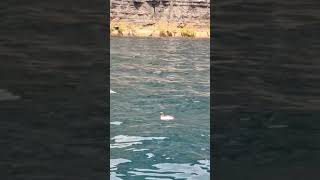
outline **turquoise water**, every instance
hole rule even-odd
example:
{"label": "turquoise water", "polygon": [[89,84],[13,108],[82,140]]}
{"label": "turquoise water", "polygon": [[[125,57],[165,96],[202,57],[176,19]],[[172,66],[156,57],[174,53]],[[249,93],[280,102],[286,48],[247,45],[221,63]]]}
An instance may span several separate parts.
{"label": "turquoise water", "polygon": [[[110,147],[111,151],[110,163],[111,179],[186,179],[209,180],[210,171],[210,99],[210,79],[209,40],[169,39],[127,38],[112,38],[111,43],[111,89],[117,93],[111,94],[110,106],[111,120],[111,129],[110,133],[111,141]],[[175,117],[174,121],[160,121],[160,111]]]}

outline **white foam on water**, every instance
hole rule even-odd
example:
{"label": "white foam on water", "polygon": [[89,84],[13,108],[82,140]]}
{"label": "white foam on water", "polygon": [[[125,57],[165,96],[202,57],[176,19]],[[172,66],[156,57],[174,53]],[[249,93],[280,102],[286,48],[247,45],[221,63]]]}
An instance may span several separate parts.
{"label": "white foam on water", "polygon": [[130,162],[133,162],[127,159],[119,158],[117,159],[110,159],[110,169],[113,170],[117,170],[117,165]]}
{"label": "white foam on water", "polygon": [[128,171],[128,173],[133,175],[134,176],[146,176],[149,178],[159,178],[157,179],[166,178],[180,179],[195,180],[206,180],[210,179],[210,172],[209,174],[210,166],[210,161],[208,160],[199,160],[197,164],[188,164],[166,163],[162,163],[153,165],[151,165],[157,169],[143,169],[135,168],[131,171]]}
{"label": "white foam on water", "polygon": [[117,166],[120,164],[132,162],[133,161],[131,161],[127,159],[119,158],[117,159],[110,159],[110,179],[113,180],[121,180],[123,179],[119,178],[119,176],[122,177],[126,175],[120,174],[115,173],[117,172],[113,172],[117,170]]}
{"label": "white foam on water", "polygon": [[167,128],[173,128],[177,126],[172,126],[168,125],[170,126],[164,126]]}
{"label": "white foam on water", "polygon": [[132,136],[123,135],[119,135],[112,138],[111,139],[116,143],[110,144],[110,148],[123,148],[128,147],[134,145],[143,144],[142,141],[153,140],[163,140],[168,138],[166,137],[150,137]]}
{"label": "white foam on water", "polygon": [[110,140],[114,140],[114,141],[119,143],[134,142],[149,140],[163,140],[167,138],[168,137],[147,137],[135,136],[119,135],[114,137]]}
{"label": "white foam on water", "polygon": [[124,148],[129,147],[133,145],[143,144],[141,143],[143,142],[132,142],[128,143],[120,143],[110,144],[110,148]]}
{"label": "white foam on water", "polygon": [[114,172],[110,172],[110,180],[124,180],[118,177],[119,176],[124,176],[122,174],[118,174]]}
{"label": "white foam on water", "polygon": [[147,158],[149,158],[149,159],[155,156],[153,153],[147,153],[146,156],[147,154]]}
{"label": "white foam on water", "polygon": [[200,168],[201,166],[202,168],[210,170],[210,160],[198,160],[198,163],[200,164]]}
{"label": "white foam on water", "polygon": [[144,179],[149,180],[171,180],[173,179],[163,178],[157,178],[147,177]]}
{"label": "white foam on water", "polygon": [[114,121],[109,123],[112,125],[120,125],[124,122],[116,121]]}
{"label": "white foam on water", "polygon": [[136,152],[150,150],[148,149],[135,149],[132,151]]}
{"label": "white foam on water", "polygon": [[127,151],[131,151],[135,152],[146,151],[150,149],[139,149],[133,148],[129,148],[125,150]]}

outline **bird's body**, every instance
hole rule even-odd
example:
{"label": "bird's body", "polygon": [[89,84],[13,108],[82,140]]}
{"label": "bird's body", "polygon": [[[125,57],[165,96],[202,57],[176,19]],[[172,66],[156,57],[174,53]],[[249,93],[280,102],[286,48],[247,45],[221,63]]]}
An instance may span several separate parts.
{"label": "bird's body", "polygon": [[173,120],[174,120],[174,117],[169,115],[166,115],[162,112],[160,112],[160,120],[168,121]]}
{"label": "bird's body", "polygon": [[110,94],[112,94],[116,93],[116,92],[110,89]]}

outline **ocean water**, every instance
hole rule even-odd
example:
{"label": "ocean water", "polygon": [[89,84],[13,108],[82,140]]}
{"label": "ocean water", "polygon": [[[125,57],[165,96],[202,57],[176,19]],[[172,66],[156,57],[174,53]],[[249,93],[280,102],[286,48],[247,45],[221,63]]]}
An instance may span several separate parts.
{"label": "ocean water", "polygon": [[273,0],[264,0],[260,1],[250,0],[227,0],[214,3],[213,7],[215,16],[213,20],[214,35],[212,39],[213,69],[212,74],[213,80],[211,84],[214,88],[213,114],[212,118],[214,123],[214,136],[212,140],[214,144],[213,154],[215,158],[214,174],[216,179],[259,180],[284,180],[319,179],[320,143],[319,102],[320,92],[320,63],[319,59],[320,35],[320,10],[319,12],[320,2],[315,0],[300,1],[284,0],[279,1]]}
{"label": "ocean water", "polygon": [[[115,180],[122,179],[187,179],[208,180],[210,175],[210,62],[209,58],[210,44],[209,40],[171,39],[132,38],[111,38],[111,58],[110,71],[111,89],[117,93],[110,94],[110,113],[111,117],[110,134],[110,165],[111,179]],[[174,121],[160,121],[160,111],[175,117]]]}
{"label": "ocean water", "polygon": [[0,1],[1,22],[0,27],[0,116],[1,122],[0,141],[1,145],[0,154],[0,170],[1,178],[14,180],[19,179],[39,179],[43,180],[54,179],[74,179],[81,180],[105,178],[107,173],[105,167],[108,159],[102,158],[106,153],[105,139],[106,135],[106,97],[105,88],[107,81],[105,77],[107,68],[106,57],[107,42],[105,38],[105,26],[102,22],[106,15],[106,2],[100,1],[73,0],[67,1],[56,0],[52,1],[35,0],[31,1]]}

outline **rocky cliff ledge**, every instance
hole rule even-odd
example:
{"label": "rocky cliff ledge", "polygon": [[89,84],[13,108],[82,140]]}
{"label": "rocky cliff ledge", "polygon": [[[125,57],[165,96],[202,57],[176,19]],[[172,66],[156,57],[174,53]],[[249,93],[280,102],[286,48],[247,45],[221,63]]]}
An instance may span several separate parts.
{"label": "rocky cliff ledge", "polygon": [[111,20],[110,27],[111,36],[142,36],[165,37],[185,37],[210,38],[210,0],[110,0],[111,13],[110,16]]}

